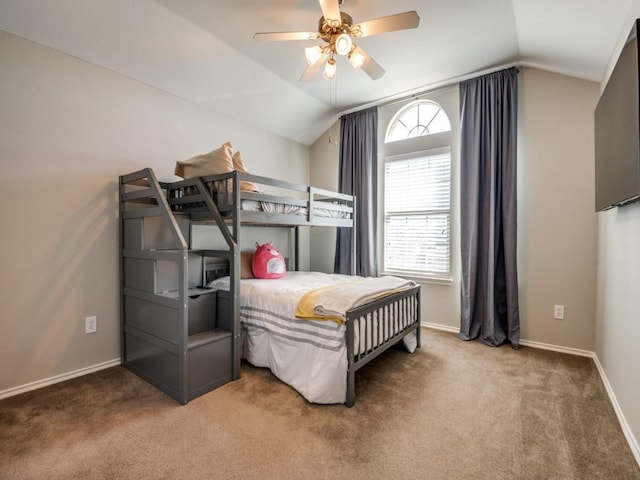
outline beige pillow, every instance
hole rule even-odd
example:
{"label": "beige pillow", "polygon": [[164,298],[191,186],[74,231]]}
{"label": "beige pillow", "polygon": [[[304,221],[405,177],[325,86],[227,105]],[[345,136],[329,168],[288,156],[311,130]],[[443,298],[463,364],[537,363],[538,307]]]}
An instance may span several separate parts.
{"label": "beige pillow", "polygon": [[232,147],[230,142],[226,142],[221,147],[206,154],[196,156],[183,161],[176,161],[175,174],[186,179],[196,177],[226,173],[230,172],[234,170],[233,162],[231,153]]}
{"label": "beige pillow", "polygon": [[[239,150],[233,154],[232,160],[233,164],[233,169],[245,173],[250,173],[245,167]],[[246,181],[240,181],[240,190],[245,191],[258,192],[256,185],[252,182]]]}
{"label": "beige pillow", "polygon": [[253,252],[249,251],[241,252],[241,279],[251,279],[255,278],[252,271],[252,266]]}

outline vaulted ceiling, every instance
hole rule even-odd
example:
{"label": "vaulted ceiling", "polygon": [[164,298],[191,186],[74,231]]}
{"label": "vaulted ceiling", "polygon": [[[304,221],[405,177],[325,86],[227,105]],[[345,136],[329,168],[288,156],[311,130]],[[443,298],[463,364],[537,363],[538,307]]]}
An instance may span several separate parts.
{"label": "vaulted ceiling", "polygon": [[[305,67],[304,47],[322,43],[316,40],[265,43],[254,40],[253,33],[275,31],[316,31],[321,12],[318,0],[148,0],[0,0],[0,28],[156,87],[255,126],[308,145],[314,142],[335,118],[329,104],[331,83],[318,74],[309,84],[297,81]],[[390,32],[360,39],[359,43],[387,72],[381,79],[373,80],[362,71],[355,71],[344,58],[337,59],[338,77],[333,89],[337,94],[337,112],[435,86],[479,72],[514,64],[528,65],[600,82],[616,49],[630,27],[628,19],[636,0],[405,0],[345,0],[342,9],[359,22],[415,9],[421,20],[417,29]]]}

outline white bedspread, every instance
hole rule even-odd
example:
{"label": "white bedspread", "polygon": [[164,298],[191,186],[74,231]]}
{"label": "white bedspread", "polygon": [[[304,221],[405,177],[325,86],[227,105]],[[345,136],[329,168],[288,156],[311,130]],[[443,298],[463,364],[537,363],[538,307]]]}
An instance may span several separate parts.
{"label": "white bedspread", "polygon": [[[333,321],[301,319],[295,317],[296,308],[301,297],[311,290],[334,285],[343,285],[362,280],[362,277],[314,272],[288,272],[284,278],[273,280],[250,279],[241,281],[240,306],[242,357],[255,366],[268,368],[281,380],[294,388],[308,400],[315,403],[344,403],[346,399],[346,382],[347,360],[345,338],[345,325]],[[215,280],[210,286],[224,290],[229,290],[229,277]],[[363,340],[372,335],[362,335]],[[378,340],[367,338],[369,342]]]}

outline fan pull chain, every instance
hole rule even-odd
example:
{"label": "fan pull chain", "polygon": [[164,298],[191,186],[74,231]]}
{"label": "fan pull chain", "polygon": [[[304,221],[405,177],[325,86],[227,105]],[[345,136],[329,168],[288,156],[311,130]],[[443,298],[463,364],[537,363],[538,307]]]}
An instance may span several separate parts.
{"label": "fan pull chain", "polygon": [[332,144],[337,145],[337,138],[334,137],[333,132],[334,126],[337,122],[337,74],[336,77],[329,81],[329,90],[330,112],[330,117],[332,121],[329,130],[329,134],[328,139],[329,143],[334,143]]}
{"label": "fan pull chain", "polygon": [[[333,96],[332,84],[334,80],[331,80],[327,83],[329,83],[329,102],[330,112],[329,110],[330,117],[330,121],[331,121],[333,114],[333,99],[332,94]],[[332,143],[333,139],[332,140],[333,122],[331,122],[330,125],[329,130],[329,134],[328,139],[329,143]]]}

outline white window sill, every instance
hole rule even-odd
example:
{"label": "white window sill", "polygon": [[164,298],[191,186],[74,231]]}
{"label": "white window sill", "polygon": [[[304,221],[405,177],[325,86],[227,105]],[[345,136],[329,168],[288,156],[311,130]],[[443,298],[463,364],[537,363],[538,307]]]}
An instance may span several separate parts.
{"label": "white window sill", "polygon": [[426,275],[422,276],[409,273],[401,272],[390,272],[386,271],[381,273],[381,275],[388,275],[397,276],[403,278],[409,279],[421,284],[431,284],[448,286],[452,285],[453,281],[451,278],[446,277],[428,276]]}

